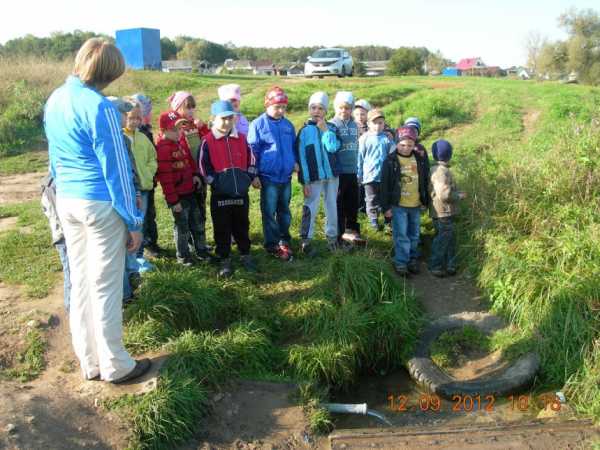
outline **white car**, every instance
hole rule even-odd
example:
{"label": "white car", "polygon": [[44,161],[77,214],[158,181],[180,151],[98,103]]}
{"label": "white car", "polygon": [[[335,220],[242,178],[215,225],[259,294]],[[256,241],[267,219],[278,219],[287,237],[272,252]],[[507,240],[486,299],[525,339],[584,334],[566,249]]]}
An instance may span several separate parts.
{"label": "white car", "polygon": [[325,48],[318,50],[310,56],[305,64],[304,72],[305,76],[310,78],[314,76],[322,77],[326,75],[337,75],[338,77],[353,76],[353,59],[349,52],[343,49],[337,48]]}

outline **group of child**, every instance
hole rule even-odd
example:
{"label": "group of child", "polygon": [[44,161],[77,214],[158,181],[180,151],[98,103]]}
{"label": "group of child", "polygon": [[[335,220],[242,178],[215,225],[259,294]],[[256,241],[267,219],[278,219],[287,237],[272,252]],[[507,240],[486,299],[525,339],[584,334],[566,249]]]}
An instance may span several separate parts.
{"label": "group of child", "polygon": [[[428,206],[436,231],[429,268],[434,276],[456,273],[456,254],[452,218],[456,213],[456,202],[465,195],[458,191],[449,169],[452,147],[446,140],[437,140],[431,148],[435,163],[431,168],[426,149],[418,142],[422,123],[416,118],[409,118],[397,131],[387,127],[383,112],[362,99],[355,102],[352,92],[338,91],[333,101],[334,117],[328,122],[329,98],[325,92],[315,92],[308,101],[309,118],[297,133],[286,116],[288,97],[280,87],[270,88],[264,98],[265,112],[250,123],[240,111],[240,85],[230,84],[218,88],[219,100],[211,104],[211,127],[195,118],[196,102],[191,92],[178,91],[169,98],[169,109],[159,115],[159,133],[154,141],[151,123],[152,104],[144,94],[109,99],[122,114],[123,135],[130,152],[139,210],[144,213],[143,244],[137,254],[128,256],[124,281],[124,295],[129,298],[139,281],[138,274],[154,268],[144,257],[144,249],[153,256],[158,253],[154,198],[157,180],[173,217],[177,261],[186,267],[194,264],[192,253],[201,261],[219,261],[220,276],[227,277],[234,273],[230,255],[232,243],[237,244],[244,269],[254,271],[256,267],[250,255],[249,220],[249,187],[259,189],[265,251],[284,261],[292,260],[290,228],[291,179],[295,171],[303,189],[304,199],[300,228],[301,252],[311,257],[317,253],[312,241],[322,193],[324,197],[327,245],[330,250],[366,243],[360,232],[358,213],[363,201],[369,224],[375,230],[382,230],[378,217],[383,214],[383,225],[391,226],[394,245],[394,268],[400,276],[420,271],[417,263],[421,209]],[[210,208],[214,234],[215,249],[213,257],[205,235],[207,187],[211,189]]]}

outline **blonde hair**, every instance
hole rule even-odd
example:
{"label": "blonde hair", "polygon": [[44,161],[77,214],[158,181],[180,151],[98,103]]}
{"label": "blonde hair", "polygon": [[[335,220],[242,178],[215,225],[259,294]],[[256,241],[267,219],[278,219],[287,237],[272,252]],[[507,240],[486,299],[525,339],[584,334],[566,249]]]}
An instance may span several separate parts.
{"label": "blonde hair", "polygon": [[100,38],[89,38],[82,46],[76,55],[73,74],[86,84],[100,89],[104,88],[113,81],[120,77],[125,72],[125,63],[122,54],[116,46],[105,40]]}

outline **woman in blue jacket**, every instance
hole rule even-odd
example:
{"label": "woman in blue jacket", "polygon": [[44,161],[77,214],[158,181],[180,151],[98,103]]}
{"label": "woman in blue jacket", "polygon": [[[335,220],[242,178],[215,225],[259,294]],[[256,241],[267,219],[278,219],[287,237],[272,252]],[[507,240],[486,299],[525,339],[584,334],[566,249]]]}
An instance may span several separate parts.
{"label": "woman in blue jacket", "polygon": [[69,318],[73,345],[85,379],[101,379],[115,383],[127,381],[144,373],[151,367],[148,358],[136,361],[125,350],[122,339],[122,280],[126,251],[135,252],[140,244],[143,218],[137,207],[132,175],[132,166],[125,146],[120,124],[120,116],[112,104],[101,94],[102,90],[125,72],[123,56],[115,46],[101,39],[93,38],[85,42],[76,56],[73,74],[49,98],[45,108],[44,124],[49,146],[50,170],[56,181],[57,209],[67,243],[72,285]]}

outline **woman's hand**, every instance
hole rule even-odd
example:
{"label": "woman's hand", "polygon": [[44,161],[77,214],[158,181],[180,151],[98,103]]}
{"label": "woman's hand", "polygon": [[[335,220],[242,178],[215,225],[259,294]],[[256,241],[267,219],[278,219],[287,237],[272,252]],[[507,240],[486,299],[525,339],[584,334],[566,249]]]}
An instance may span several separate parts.
{"label": "woman's hand", "polygon": [[180,203],[178,201],[178,203],[172,206],[172,208],[173,212],[177,213],[181,213],[182,211],[182,207]]}
{"label": "woman's hand", "polygon": [[131,231],[133,232],[129,232],[129,234],[128,239],[126,244],[127,250],[129,253],[133,253],[137,251],[139,248],[141,244],[142,240],[142,233],[138,231]]}
{"label": "woman's hand", "polygon": [[303,190],[304,196],[305,198],[310,196],[311,194],[311,189],[310,185],[306,184],[305,186],[304,184]]}
{"label": "woman's hand", "polygon": [[261,183],[259,177],[255,177],[252,181],[252,186],[256,189],[260,189],[261,187]]}
{"label": "woman's hand", "polygon": [[385,217],[388,218],[392,218],[392,210],[390,209],[388,209],[384,214]]}

